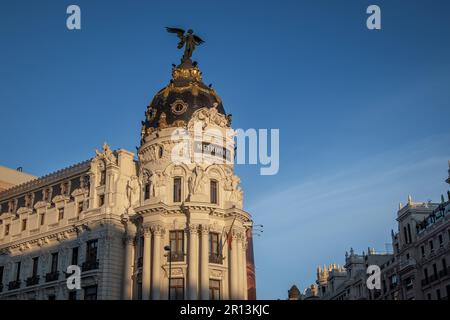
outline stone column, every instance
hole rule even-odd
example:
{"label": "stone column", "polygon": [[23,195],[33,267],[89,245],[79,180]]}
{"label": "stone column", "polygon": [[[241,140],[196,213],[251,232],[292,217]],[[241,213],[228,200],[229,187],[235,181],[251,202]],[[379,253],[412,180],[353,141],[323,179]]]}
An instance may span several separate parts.
{"label": "stone column", "polygon": [[150,300],[150,275],[151,269],[150,271],[151,265],[151,234],[149,228],[145,228],[144,231],[143,257],[142,276],[142,300]]}
{"label": "stone column", "polygon": [[238,251],[237,238],[236,234],[233,230],[231,237],[232,237],[232,242],[230,247],[229,248],[229,253],[228,253],[230,260],[230,264],[229,268],[230,268],[229,274],[230,282],[230,291],[229,289],[231,299],[238,299],[238,254],[237,256]]}
{"label": "stone column", "polygon": [[244,268],[242,251],[242,237],[240,233],[239,235],[236,242],[237,260],[237,267],[238,287],[238,293],[237,298],[241,300],[243,299],[243,268]]}
{"label": "stone column", "polygon": [[200,276],[201,282],[200,280],[201,286],[201,300],[209,300],[209,227],[206,225],[202,225],[201,230],[201,268],[200,272],[201,278]]}
{"label": "stone column", "polygon": [[134,242],[134,236],[126,235],[124,239],[125,248],[124,267],[123,285],[122,300],[132,300],[132,276],[133,264]]}
{"label": "stone column", "polygon": [[152,280],[152,300],[160,300],[161,294],[161,281],[160,277],[161,271],[161,239],[164,229],[159,225],[152,226],[152,230],[154,238],[153,251],[153,257]]}
{"label": "stone column", "polygon": [[245,238],[245,234],[243,234],[242,243],[242,268],[241,266],[242,272],[242,299],[246,300],[248,299],[247,290],[247,266],[246,251],[247,243]]}
{"label": "stone column", "polygon": [[190,224],[188,229],[189,233],[189,240],[188,271],[188,299],[193,300],[198,300],[198,278],[199,274],[198,269],[198,232],[199,226],[195,224]]}

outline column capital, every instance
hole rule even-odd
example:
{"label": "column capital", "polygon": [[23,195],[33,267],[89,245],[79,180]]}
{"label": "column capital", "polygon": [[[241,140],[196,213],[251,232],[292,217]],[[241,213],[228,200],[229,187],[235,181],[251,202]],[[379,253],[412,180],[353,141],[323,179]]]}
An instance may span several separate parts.
{"label": "column capital", "polygon": [[144,226],[142,230],[142,233],[144,237],[150,237],[151,235],[151,228],[148,226]]}
{"label": "column capital", "polygon": [[165,232],[165,230],[163,226],[158,224],[154,225],[150,225],[152,226],[150,227],[152,231],[155,236],[160,236],[164,234]]}
{"label": "column capital", "polygon": [[187,230],[189,233],[190,234],[197,234],[199,230],[199,225],[197,224],[189,224],[187,228]]}
{"label": "column capital", "polygon": [[209,234],[210,230],[210,226],[205,224],[202,224],[200,227],[200,232],[203,234],[201,235]]}

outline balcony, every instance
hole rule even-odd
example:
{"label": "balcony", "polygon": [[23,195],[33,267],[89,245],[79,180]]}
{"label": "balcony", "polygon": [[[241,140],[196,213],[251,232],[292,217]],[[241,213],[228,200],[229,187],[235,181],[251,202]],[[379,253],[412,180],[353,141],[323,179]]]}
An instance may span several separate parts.
{"label": "balcony", "polygon": [[184,253],[182,252],[171,252],[171,258],[170,256],[171,262],[180,262],[184,261]]}
{"label": "balcony", "polygon": [[399,265],[399,269],[402,270],[407,268],[414,267],[416,265],[416,261],[413,259],[409,259],[407,260],[401,261]]}
{"label": "balcony", "polygon": [[19,280],[15,280],[17,281],[13,281],[9,282],[8,286],[8,290],[12,290],[19,289],[21,284],[21,281]]}
{"label": "balcony", "polygon": [[32,276],[26,279],[26,284],[27,288],[29,286],[37,285],[39,282],[39,276],[37,275],[33,275],[35,276]]}
{"label": "balcony", "polygon": [[45,277],[47,283],[48,282],[57,281],[59,278],[59,273],[58,271],[54,271],[54,272],[47,273]]}
{"label": "balcony", "polygon": [[97,259],[98,260],[86,261],[82,264],[82,272],[90,271],[93,270],[97,270],[99,267],[99,260]]}
{"label": "balcony", "polygon": [[210,254],[209,257],[209,263],[220,264],[224,263],[223,262],[223,256],[219,254]]}

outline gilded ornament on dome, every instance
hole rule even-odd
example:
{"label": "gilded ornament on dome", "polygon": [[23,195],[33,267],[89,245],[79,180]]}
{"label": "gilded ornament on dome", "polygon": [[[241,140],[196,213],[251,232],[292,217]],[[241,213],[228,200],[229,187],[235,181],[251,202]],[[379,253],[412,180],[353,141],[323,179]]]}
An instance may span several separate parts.
{"label": "gilded ornament on dome", "polygon": [[161,129],[167,128],[168,126],[166,118],[166,115],[163,111],[160,116],[159,121],[158,127]]}

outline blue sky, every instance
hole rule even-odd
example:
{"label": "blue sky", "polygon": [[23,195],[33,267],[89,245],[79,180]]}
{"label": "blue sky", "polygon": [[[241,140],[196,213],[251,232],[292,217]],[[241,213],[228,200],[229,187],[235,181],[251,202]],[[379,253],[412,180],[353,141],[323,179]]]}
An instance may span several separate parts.
{"label": "blue sky", "polygon": [[[448,187],[444,182],[448,168],[450,133],[449,127],[450,69],[449,18],[450,2],[446,1],[229,1],[117,1],[83,0],[25,1],[0,2],[0,147],[0,164],[12,167],[22,167],[33,174],[42,175],[88,158],[106,141],[114,148],[123,148],[134,151],[139,142],[140,122],[154,93],[167,84],[170,78],[171,63],[178,63],[182,53],[176,49],[176,37],[165,33],[164,26],[192,28],[207,42],[193,54],[203,72],[205,83],[212,83],[223,100],[226,111],[233,114],[233,125],[237,128],[280,128],[280,172],[274,176],[260,176],[258,166],[238,166],[245,194],[246,207],[253,215],[255,222],[264,225],[264,233],[255,242],[259,298],[285,298],[289,287],[294,283],[303,288],[314,281],[316,265],[332,262],[342,263],[345,251],[352,246],[360,252],[370,246],[383,251],[395,224],[396,210],[400,201],[406,202],[409,193],[417,200],[438,200]],[[79,4],[82,14],[82,31],[70,31],[65,28],[66,9],[69,4]],[[382,31],[369,31],[366,27],[366,7],[375,3],[382,8]]]}

